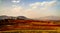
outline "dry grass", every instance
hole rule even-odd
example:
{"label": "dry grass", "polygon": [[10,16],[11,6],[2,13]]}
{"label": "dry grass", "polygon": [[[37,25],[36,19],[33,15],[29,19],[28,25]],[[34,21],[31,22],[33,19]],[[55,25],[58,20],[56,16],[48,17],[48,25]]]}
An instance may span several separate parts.
{"label": "dry grass", "polygon": [[4,31],[0,31],[0,33],[60,33],[60,27],[59,27],[55,30],[21,30],[17,29],[19,30],[14,30]]}

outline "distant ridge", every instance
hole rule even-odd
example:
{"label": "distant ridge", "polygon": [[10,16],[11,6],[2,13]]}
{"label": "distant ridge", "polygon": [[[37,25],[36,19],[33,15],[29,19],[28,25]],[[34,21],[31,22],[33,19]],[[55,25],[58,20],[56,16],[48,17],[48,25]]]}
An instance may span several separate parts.
{"label": "distant ridge", "polygon": [[60,17],[56,16],[45,16],[47,17],[41,17],[37,19],[39,20],[60,20]]}
{"label": "distant ridge", "polygon": [[[26,20],[31,19],[24,16],[16,16],[18,17],[10,16],[2,15],[1,17],[0,15],[0,20],[5,19],[21,19]],[[45,16],[47,17],[41,17],[33,20],[60,20],[60,17],[56,16]]]}

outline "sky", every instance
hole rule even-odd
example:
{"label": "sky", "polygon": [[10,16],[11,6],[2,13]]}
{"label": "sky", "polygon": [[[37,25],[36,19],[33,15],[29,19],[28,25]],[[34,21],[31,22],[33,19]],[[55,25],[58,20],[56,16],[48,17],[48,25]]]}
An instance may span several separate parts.
{"label": "sky", "polygon": [[4,15],[13,16],[25,16],[29,18],[36,18],[48,16],[56,16],[60,17],[60,0],[0,0],[0,15]]}

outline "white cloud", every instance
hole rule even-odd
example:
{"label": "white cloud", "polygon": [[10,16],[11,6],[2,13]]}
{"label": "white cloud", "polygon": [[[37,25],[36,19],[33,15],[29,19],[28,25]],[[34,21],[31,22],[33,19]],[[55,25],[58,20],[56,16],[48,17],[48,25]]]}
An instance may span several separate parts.
{"label": "white cloud", "polygon": [[38,2],[30,4],[29,6],[31,6],[31,8],[35,8],[42,7],[51,7],[55,5],[56,5],[56,1],[52,1],[48,2],[44,1],[45,2]]}
{"label": "white cloud", "polygon": [[[52,10],[50,10],[50,7],[54,7],[56,5],[56,1],[50,1],[50,2],[35,2],[35,3],[29,4],[30,8],[29,9],[26,9],[24,10],[24,8],[20,6],[15,6],[14,4],[13,7],[11,10],[12,13],[11,14],[13,14],[15,16],[17,15],[18,16],[18,15],[23,15],[30,18],[36,18],[36,17],[38,18],[38,17],[43,17],[43,16],[50,16],[50,15],[54,15],[54,12],[51,12]],[[15,15],[14,14],[15,14]]]}
{"label": "white cloud", "polygon": [[0,12],[1,10],[1,14],[5,14],[11,16],[15,16],[22,15],[23,7],[14,5],[13,6],[8,8],[9,7],[5,8],[7,7],[1,9]]}
{"label": "white cloud", "polygon": [[37,2],[29,5],[33,8],[36,8],[42,5],[41,4],[40,2]]}
{"label": "white cloud", "polygon": [[14,5],[10,8],[9,9],[5,9],[5,11],[1,13],[3,13],[7,15],[18,16],[23,15],[30,18],[34,18],[38,17],[36,18],[46,16],[54,15],[57,14],[53,12],[54,10],[55,9],[51,10],[51,7],[54,7],[56,5],[56,1],[52,1],[48,2],[44,1],[46,2],[37,2],[30,4],[29,5],[29,9],[25,9],[21,6]]}
{"label": "white cloud", "polygon": [[18,16],[22,14],[23,8],[24,7],[18,6],[12,6],[10,10],[8,11],[10,11],[9,14],[11,11],[11,15],[14,16]]}
{"label": "white cloud", "polygon": [[13,3],[19,3],[21,1],[19,0],[12,0]]}
{"label": "white cloud", "polygon": [[32,8],[27,9],[25,13],[29,18],[30,15],[31,18],[42,17],[46,16],[55,15],[56,13],[55,14],[54,10],[55,9],[51,10],[51,7],[54,7],[56,5],[56,1],[52,1],[48,2],[36,2],[28,5]]}

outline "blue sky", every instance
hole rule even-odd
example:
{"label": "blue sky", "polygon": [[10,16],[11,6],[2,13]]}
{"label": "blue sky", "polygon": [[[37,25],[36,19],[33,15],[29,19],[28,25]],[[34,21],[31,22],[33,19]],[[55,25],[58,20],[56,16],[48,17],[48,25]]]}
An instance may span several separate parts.
{"label": "blue sky", "polygon": [[0,0],[0,15],[4,15],[13,16],[25,16],[31,18],[35,18],[48,16],[53,16],[51,15],[56,16],[60,17],[59,14],[60,16],[60,0]]}

